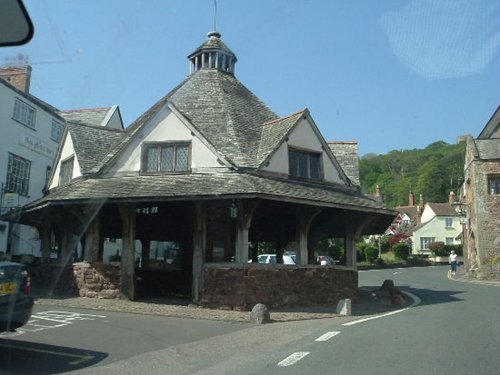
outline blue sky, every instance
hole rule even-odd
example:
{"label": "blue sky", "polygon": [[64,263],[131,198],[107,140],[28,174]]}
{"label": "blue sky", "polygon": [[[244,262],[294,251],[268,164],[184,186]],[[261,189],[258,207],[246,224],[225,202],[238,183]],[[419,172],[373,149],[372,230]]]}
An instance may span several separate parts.
{"label": "blue sky", "polygon": [[[500,103],[500,1],[490,0],[217,0],[217,28],[225,42],[237,56],[236,77],[282,117],[307,107],[326,140],[359,141],[361,156],[369,153],[384,154],[395,149],[423,148],[438,139],[453,144],[460,134],[478,135]],[[205,41],[207,33],[214,29],[214,1],[207,0],[24,0],[35,26],[35,36],[27,46],[0,48],[0,65],[28,61],[33,67],[31,93],[60,109],[88,108],[119,105],[127,126],[190,74],[187,55]]]}

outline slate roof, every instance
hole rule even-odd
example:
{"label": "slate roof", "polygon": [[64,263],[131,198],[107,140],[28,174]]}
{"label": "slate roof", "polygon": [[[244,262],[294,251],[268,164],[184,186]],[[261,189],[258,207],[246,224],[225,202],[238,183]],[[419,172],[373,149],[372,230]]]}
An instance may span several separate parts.
{"label": "slate roof", "polygon": [[67,125],[68,131],[71,136],[76,154],[79,162],[82,174],[86,174],[91,172],[97,161],[103,159],[110,149],[124,137],[124,132],[120,130],[99,126],[93,126],[68,122]]}
{"label": "slate roof", "polygon": [[477,138],[479,139],[500,138],[500,105],[493,114]]}
{"label": "slate roof", "polygon": [[479,157],[482,160],[496,160],[500,159],[500,138],[493,138],[489,139],[476,139],[474,140]]}
{"label": "slate roof", "polygon": [[60,111],[59,113],[66,121],[71,122],[77,124],[82,124],[98,126],[103,126],[104,121],[107,117],[109,112],[114,108],[112,107],[104,107],[102,108],[83,109]]}
{"label": "slate roof", "polygon": [[261,139],[260,127],[258,125],[278,119],[277,115],[231,74],[214,69],[200,69],[191,75],[189,79],[169,96],[169,100],[219,151],[236,164],[240,166],[248,166],[255,165],[254,160],[257,142]]}
{"label": "slate roof", "polygon": [[195,55],[202,50],[208,51],[213,50],[219,50],[223,51],[228,54],[233,56],[237,60],[235,55],[220,38],[220,33],[216,32],[212,32],[208,34],[208,39],[203,43],[194,51],[187,57],[190,58]]}
{"label": "slate roof", "polygon": [[353,184],[360,186],[359,169],[359,156],[358,143],[353,141],[349,142],[329,141],[328,144],[332,152],[344,171]]}
{"label": "slate roof", "polygon": [[257,197],[330,207],[335,207],[387,214],[392,212],[385,207],[361,194],[357,189],[335,185],[329,185],[314,183],[304,183],[246,173],[230,172],[226,173],[196,174],[157,175],[111,178],[102,179],[96,178],[78,179],[68,185],[52,190],[49,195],[24,208],[28,212],[35,207],[42,207],[49,203],[66,203],[93,200],[126,200],[133,201],[154,199],[155,201],[170,200],[213,199],[223,196],[246,197]]}

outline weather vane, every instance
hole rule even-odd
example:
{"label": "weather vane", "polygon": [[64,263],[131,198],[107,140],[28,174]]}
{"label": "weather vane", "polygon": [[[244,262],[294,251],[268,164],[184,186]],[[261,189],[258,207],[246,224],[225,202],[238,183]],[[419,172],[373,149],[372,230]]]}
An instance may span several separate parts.
{"label": "weather vane", "polygon": [[214,0],[214,29],[212,30],[217,31],[217,2],[218,1]]}

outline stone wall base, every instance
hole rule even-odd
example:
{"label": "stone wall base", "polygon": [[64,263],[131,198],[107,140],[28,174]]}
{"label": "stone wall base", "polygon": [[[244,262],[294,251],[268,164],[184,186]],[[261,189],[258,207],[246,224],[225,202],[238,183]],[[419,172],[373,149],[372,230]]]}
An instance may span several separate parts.
{"label": "stone wall base", "polygon": [[28,270],[31,276],[34,288],[39,288],[47,289],[52,294],[61,294],[67,296],[80,296],[92,298],[120,298],[120,281],[121,269],[119,264],[115,265],[98,263],[92,265],[86,262],[70,264],[66,266],[55,264],[45,264],[28,266]]}
{"label": "stone wall base", "polygon": [[349,268],[335,267],[301,266],[273,266],[246,267],[238,268],[219,266],[209,266],[204,268],[204,287],[201,305],[209,307],[221,307],[231,309],[249,311],[256,303],[262,303],[270,308],[298,307],[303,306],[336,306],[339,300],[346,298],[355,298],[358,290],[358,271]]}

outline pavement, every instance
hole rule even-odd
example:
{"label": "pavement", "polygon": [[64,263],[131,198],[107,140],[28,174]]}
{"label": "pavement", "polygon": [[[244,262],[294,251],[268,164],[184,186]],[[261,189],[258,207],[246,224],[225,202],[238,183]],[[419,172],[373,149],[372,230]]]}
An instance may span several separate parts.
{"label": "pavement", "polygon": [[[218,309],[211,309],[195,305],[183,298],[158,298],[133,301],[122,299],[104,299],[67,296],[54,296],[46,290],[40,289],[35,289],[32,294],[36,305],[45,306],[54,306],[70,308],[85,309],[156,315],[172,317],[214,320],[236,322],[250,322],[250,312]],[[360,317],[374,315],[399,309],[403,306],[393,306],[389,295],[378,290],[360,289],[357,297],[351,301],[351,315]],[[270,310],[271,322],[281,322],[341,317],[345,316],[336,313],[336,306],[306,306],[294,308],[275,310]],[[406,305],[410,305],[412,301],[408,295]]]}
{"label": "pavement", "polygon": [[482,278],[481,275],[476,275],[472,272],[467,272],[466,268],[463,265],[458,267],[457,272],[453,274],[450,269],[448,272],[448,279],[453,280],[459,282],[464,282],[483,285],[487,285],[491,286],[500,287],[500,275],[493,276],[491,275],[487,278]]}

